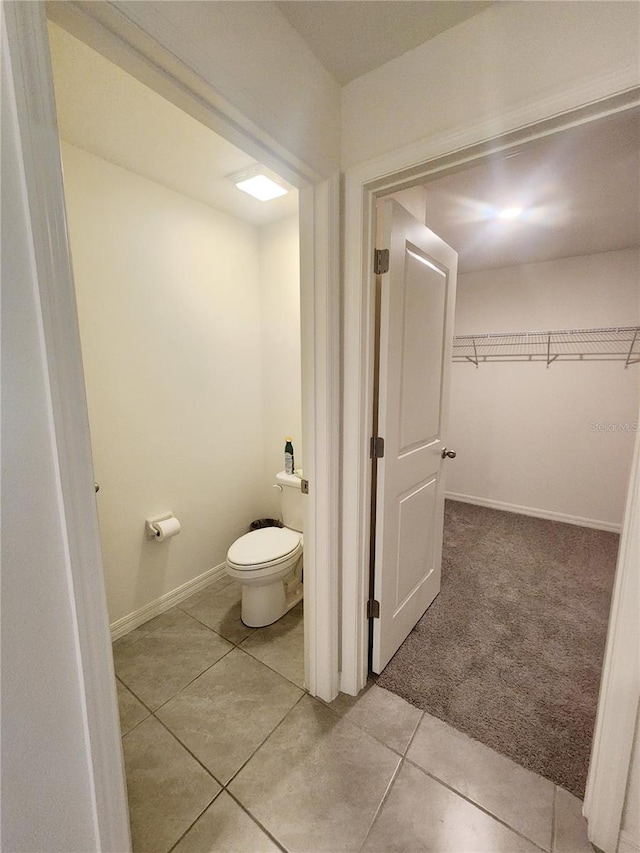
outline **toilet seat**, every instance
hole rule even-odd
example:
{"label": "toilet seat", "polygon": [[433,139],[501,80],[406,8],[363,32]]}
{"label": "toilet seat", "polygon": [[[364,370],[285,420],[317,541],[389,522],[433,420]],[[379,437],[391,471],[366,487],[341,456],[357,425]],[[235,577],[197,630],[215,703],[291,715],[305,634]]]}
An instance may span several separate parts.
{"label": "toilet seat", "polygon": [[237,571],[251,571],[259,567],[265,568],[275,567],[290,560],[302,551],[302,534],[287,528],[270,527],[253,531],[242,536],[231,545],[227,554],[227,564]]}

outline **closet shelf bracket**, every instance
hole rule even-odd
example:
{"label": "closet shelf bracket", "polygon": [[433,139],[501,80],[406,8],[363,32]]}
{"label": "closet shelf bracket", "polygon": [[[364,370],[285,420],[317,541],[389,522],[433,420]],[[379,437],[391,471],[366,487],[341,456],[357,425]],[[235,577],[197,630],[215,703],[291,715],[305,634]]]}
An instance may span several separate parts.
{"label": "closet shelf bracket", "polygon": [[633,359],[634,351],[634,347],[638,338],[638,328],[636,328],[633,336],[627,356],[625,364],[625,369],[631,364],[640,362],[640,356],[636,355]]}

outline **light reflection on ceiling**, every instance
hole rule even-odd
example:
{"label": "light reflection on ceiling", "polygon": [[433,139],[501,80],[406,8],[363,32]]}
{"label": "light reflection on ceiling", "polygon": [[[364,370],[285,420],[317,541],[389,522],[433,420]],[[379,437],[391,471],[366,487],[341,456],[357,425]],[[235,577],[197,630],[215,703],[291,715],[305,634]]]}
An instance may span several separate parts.
{"label": "light reflection on ceiling", "polygon": [[[611,251],[640,246],[640,111],[634,110],[553,135],[509,155],[495,158],[427,183],[427,224],[459,252],[461,271],[496,268],[557,258]],[[520,215],[502,219],[499,213],[509,208],[522,208]]]}

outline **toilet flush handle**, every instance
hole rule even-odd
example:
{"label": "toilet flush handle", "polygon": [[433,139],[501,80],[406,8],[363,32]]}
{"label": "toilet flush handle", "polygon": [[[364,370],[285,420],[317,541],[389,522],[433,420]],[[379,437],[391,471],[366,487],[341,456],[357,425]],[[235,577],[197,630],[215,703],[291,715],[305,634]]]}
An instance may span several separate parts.
{"label": "toilet flush handle", "polygon": [[275,488],[279,490],[281,493],[283,490],[283,486],[280,484],[273,484],[273,488]]}

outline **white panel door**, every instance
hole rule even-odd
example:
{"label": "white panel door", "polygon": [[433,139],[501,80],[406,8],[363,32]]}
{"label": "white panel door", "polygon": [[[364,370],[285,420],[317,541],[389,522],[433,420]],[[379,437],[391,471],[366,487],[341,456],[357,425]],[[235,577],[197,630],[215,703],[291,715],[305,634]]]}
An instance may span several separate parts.
{"label": "white panel door", "polygon": [[447,420],[457,264],[457,253],[392,199],[379,206],[378,248],[389,249],[389,271],[381,276],[378,399],[378,435],[385,439],[384,457],[378,460],[375,535],[374,597],[379,603],[379,617],[373,620],[372,669],[379,674],[440,591],[444,496],[443,469],[449,458],[443,456]]}

